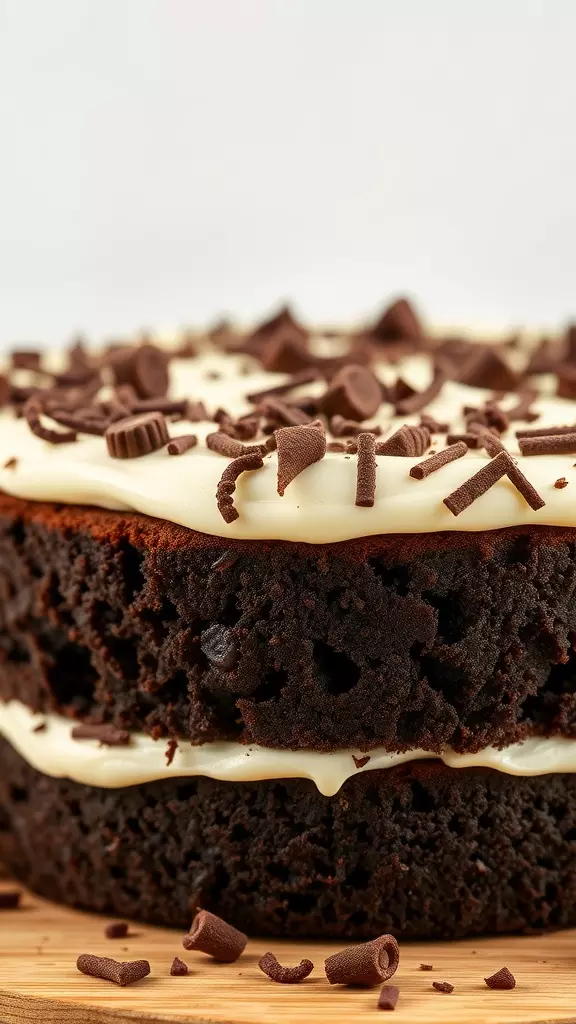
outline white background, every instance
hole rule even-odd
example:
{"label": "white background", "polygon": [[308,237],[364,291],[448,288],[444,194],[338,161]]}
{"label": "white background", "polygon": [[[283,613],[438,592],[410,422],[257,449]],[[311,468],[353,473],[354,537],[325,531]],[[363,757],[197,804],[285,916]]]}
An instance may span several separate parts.
{"label": "white background", "polygon": [[306,318],[331,320],[369,314],[394,292],[409,290],[433,320],[494,323],[556,323],[576,312],[576,4],[573,0],[129,0],[0,0],[0,343],[58,340],[81,328],[97,336],[182,322],[201,323],[228,310],[244,318],[262,315],[280,298],[292,298]]}

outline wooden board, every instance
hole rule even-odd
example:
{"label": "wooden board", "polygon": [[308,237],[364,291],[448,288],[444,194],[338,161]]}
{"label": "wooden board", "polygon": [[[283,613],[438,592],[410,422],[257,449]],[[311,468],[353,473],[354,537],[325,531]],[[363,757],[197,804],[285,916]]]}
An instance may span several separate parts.
{"label": "wooden board", "polygon": [[[244,956],[233,965],[219,964],[202,955],[183,951],[179,933],[134,923],[128,940],[111,940],[104,938],[104,918],[62,908],[25,893],[21,910],[0,912],[0,1022],[6,1024],[112,1024],[162,1021],[204,1024],[344,1024],[383,1019],[376,1007],[379,989],[351,990],[329,986],[323,971],[324,958],[345,944],[283,942],[269,939],[251,941]],[[402,1024],[576,1024],[576,930],[535,937],[507,937],[451,943],[402,943],[400,967],[392,982],[401,990],[393,1021]],[[119,960],[147,958],[153,971],[147,979],[123,989],[102,980],[84,976],[74,966],[81,951],[111,956]],[[258,958],[270,948],[283,963],[294,964],[306,955],[317,965],[313,974],[302,985],[288,986],[272,983],[257,969]],[[512,991],[489,991],[482,979],[506,964],[516,976],[518,986]],[[175,954],[188,962],[190,973],[184,978],[169,977],[169,968]],[[456,987],[450,996],[433,991],[432,980],[451,982]],[[419,971],[420,962],[434,964],[433,972]]]}

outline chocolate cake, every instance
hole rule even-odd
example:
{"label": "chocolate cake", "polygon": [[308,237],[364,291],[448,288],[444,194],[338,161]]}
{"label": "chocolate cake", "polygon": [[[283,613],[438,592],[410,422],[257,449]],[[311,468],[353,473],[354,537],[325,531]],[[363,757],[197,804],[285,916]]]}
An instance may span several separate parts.
{"label": "chocolate cake", "polygon": [[63,356],[16,350],[0,377],[0,840],[0,859],[35,891],[78,906],[184,928],[197,905],[220,914],[243,930],[273,935],[374,937],[377,933],[445,937],[576,924],[576,519],[569,493],[576,484],[576,330],[556,340],[448,338],[427,331],[403,299],[367,327],[341,334],[310,332],[286,310],[248,333],[226,326],[167,345],[145,338],[93,352],[78,342]]}

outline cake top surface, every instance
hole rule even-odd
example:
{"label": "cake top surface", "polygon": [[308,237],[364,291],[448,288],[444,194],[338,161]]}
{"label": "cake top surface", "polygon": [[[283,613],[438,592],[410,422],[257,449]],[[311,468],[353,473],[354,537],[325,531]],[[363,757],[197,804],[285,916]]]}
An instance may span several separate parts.
{"label": "cake top surface", "polygon": [[62,354],[15,351],[0,376],[0,489],[15,497],[136,511],[214,535],[238,538],[329,542],[382,533],[421,533],[448,530],[473,531],[527,524],[576,526],[572,489],[576,492],[576,330],[549,341],[526,335],[489,341],[427,333],[406,301],[400,300],[369,326],[339,334],[307,331],[287,310],[246,334],[224,325],[210,333],[162,344],[143,338],[95,353],[78,343]]}

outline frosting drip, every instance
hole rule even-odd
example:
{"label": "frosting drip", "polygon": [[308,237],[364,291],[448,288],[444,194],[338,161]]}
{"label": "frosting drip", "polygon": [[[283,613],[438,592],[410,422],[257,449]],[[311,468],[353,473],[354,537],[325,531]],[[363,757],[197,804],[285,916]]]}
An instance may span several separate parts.
{"label": "frosting drip", "polygon": [[[576,772],[576,741],[562,737],[535,737],[499,750],[491,746],[473,754],[460,754],[447,747],[441,755],[418,749],[397,753],[378,748],[368,751],[341,750],[331,753],[302,750],[276,750],[254,745],[246,746],[233,742],[216,742],[195,746],[181,740],[169,765],[166,756],[167,741],[156,741],[143,734],[132,734],[129,745],[124,747],[102,747],[98,740],[75,740],[70,735],[75,724],[61,716],[35,714],[18,701],[0,704],[0,732],[29,764],[44,774],[104,788],[120,788],[169,778],[203,776],[223,781],[238,782],[295,778],[310,779],[324,796],[333,796],[349,778],[361,772],[388,768],[411,761],[438,758],[451,768],[488,767],[510,775],[525,776]],[[41,723],[45,727],[40,731],[34,731]]]}
{"label": "frosting drip", "polygon": [[[541,397],[532,407],[541,414],[535,424],[514,423],[500,438],[546,503],[544,508],[534,512],[505,476],[457,518],[445,507],[442,500],[489,460],[484,450],[472,451],[422,480],[411,479],[408,471],[421,459],[378,455],[374,507],[355,506],[357,456],[329,452],[322,460],[307,467],[280,496],[277,492],[277,452],[266,456],[262,470],[241,475],[233,498],[240,517],[229,525],[218,512],[215,495],[219,479],[230,460],[206,448],[204,438],[216,429],[215,423],[168,423],[169,435],[198,434],[199,444],[177,458],[168,456],[165,448],[136,459],[112,459],[102,438],[80,434],[77,443],[52,445],[33,435],[25,422],[7,411],[0,414],[0,490],[23,499],[65,502],[147,514],[209,534],[225,537],[326,543],[375,534],[449,531],[475,531],[530,524],[576,526],[576,508],[568,489],[555,488],[555,481],[563,476],[576,487],[575,455],[540,455],[522,459],[514,431],[525,426],[569,425],[576,418],[574,402],[553,397]],[[247,373],[247,358],[206,350],[193,360],[175,360],[171,367],[171,395],[203,399],[210,411],[222,406],[236,416],[251,409],[245,395],[285,381],[286,375],[266,373],[253,360]],[[463,405],[481,405],[492,393],[449,382],[425,412],[459,430]],[[395,367],[382,365],[376,370],[383,381],[391,383],[398,374],[420,391],[431,380],[428,358],[412,356]],[[419,415],[391,419],[389,406],[383,406],[369,422],[382,424],[384,438],[404,423],[418,423]],[[316,382],[300,388],[300,394],[320,395],[326,385]],[[555,381],[540,378],[541,393],[551,395]],[[445,436],[437,435],[432,444],[435,451],[444,448]],[[503,409],[517,404],[517,395],[501,401]]]}

